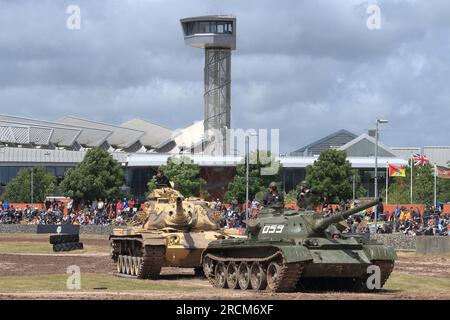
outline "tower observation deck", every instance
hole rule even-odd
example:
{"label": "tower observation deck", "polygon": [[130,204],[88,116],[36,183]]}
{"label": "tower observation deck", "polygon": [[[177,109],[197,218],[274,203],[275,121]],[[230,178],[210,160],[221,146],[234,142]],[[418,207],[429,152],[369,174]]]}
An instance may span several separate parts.
{"label": "tower observation deck", "polygon": [[185,44],[195,48],[201,48],[205,50],[204,85],[204,139],[207,145],[205,152],[215,155],[224,155],[228,154],[229,143],[227,131],[230,127],[231,118],[230,120],[231,106],[230,102],[231,80],[231,50],[236,50],[236,17],[228,15],[216,15],[212,16],[204,16],[185,18],[180,20],[184,35]]}

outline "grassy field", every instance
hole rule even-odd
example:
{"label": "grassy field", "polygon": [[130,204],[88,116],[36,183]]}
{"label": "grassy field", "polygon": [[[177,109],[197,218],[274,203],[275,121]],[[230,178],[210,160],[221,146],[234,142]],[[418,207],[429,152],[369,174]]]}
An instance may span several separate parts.
{"label": "grassy field", "polygon": [[[28,254],[26,253],[35,254],[48,254],[53,253],[52,246],[49,242],[49,234],[27,234],[7,233],[1,234],[0,232],[0,254],[9,254],[13,253]],[[72,253],[109,253],[109,244],[107,241],[107,236],[91,235],[83,235],[79,238],[84,244],[84,250],[73,251]]]}
{"label": "grassy field", "polygon": [[432,294],[445,293],[449,293],[450,289],[450,278],[438,277],[424,276],[412,275],[408,274],[400,273],[394,271],[386,283],[383,289],[390,290],[398,290],[412,292],[428,293]]}
{"label": "grassy field", "polygon": [[[141,280],[116,277],[112,275],[94,274],[81,274],[81,291],[150,291],[175,291],[190,292],[200,290],[212,290],[207,283],[202,283],[198,281],[191,282],[169,281],[163,281]],[[18,276],[12,277],[8,276],[4,277],[0,277],[0,292],[52,291],[67,291],[66,282],[69,276],[65,274],[58,275]],[[420,276],[398,273],[394,272],[389,279],[384,287],[385,291],[405,291],[425,294],[426,293],[432,294],[448,293],[450,286],[450,278],[445,278]]]}
{"label": "grassy field", "polygon": [[[189,292],[205,288],[203,286],[181,285],[177,280],[172,283],[145,280],[141,280],[116,277],[112,275],[92,274],[81,274],[81,291],[93,291],[97,290],[102,291],[176,291]],[[9,277],[11,276],[0,277],[0,292],[16,292],[39,291],[68,291],[66,281],[70,275],[64,274],[58,275],[19,276]]]}
{"label": "grassy field", "polygon": [[[49,254],[53,253],[52,245],[48,243],[36,242],[29,242],[25,241],[17,242],[4,241],[0,241],[0,254],[10,254],[14,253],[31,254]],[[69,252],[78,254],[83,253],[108,253],[110,248],[103,246],[85,245],[83,250],[77,250]]]}
{"label": "grassy field", "polygon": [[397,251],[397,254],[398,258],[404,260],[404,261],[409,260],[415,261],[418,260],[423,261],[421,260],[430,261],[436,261],[445,262],[450,261],[450,253],[442,254],[421,254],[417,253],[414,251]]}

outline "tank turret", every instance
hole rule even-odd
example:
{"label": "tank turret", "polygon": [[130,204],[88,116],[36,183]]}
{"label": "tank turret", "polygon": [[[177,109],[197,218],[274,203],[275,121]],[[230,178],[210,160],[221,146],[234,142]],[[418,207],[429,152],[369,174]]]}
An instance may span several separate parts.
{"label": "tank turret", "polygon": [[149,199],[144,206],[144,211],[141,215],[141,221],[143,221],[144,229],[152,229],[171,228],[183,230],[218,230],[219,226],[213,216],[213,210],[199,200],[185,199],[179,191],[171,188],[156,189],[149,195]]}

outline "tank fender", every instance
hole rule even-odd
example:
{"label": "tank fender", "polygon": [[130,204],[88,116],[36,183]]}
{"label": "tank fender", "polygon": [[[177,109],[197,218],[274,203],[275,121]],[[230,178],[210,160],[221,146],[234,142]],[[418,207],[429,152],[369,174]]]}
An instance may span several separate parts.
{"label": "tank fender", "polygon": [[397,257],[396,253],[393,247],[384,245],[376,244],[372,245],[364,245],[364,251],[369,260],[395,260]]}
{"label": "tank fender", "polygon": [[143,244],[146,245],[151,245],[155,246],[162,245],[162,246],[166,245],[166,238],[160,235],[152,234],[143,234],[142,239],[143,237]]}
{"label": "tank fender", "polygon": [[306,247],[302,246],[297,246],[291,245],[293,246],[281,246],[279,247],[283,254],[284,260],[288,263],[302,262],[303,261],[313,260],[313,258],[309,251]]}

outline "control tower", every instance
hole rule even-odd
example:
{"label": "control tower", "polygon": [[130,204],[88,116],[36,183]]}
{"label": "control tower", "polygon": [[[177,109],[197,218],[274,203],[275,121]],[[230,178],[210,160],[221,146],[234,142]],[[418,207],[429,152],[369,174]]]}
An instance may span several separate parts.
{"label": "control tower", "polygon": [[215,155],[224,155],[228,154],[229,143],[227,130],[230,128],[230,111],[231,107],[230,102],[231,80],[231,50],[236,50],[236,17],[229,15],[214,15],[185,18],[180,20],[184,35],[185,44],[192,47],[205,49],[204,86],[204,139],[207,146],[205,152]]}

